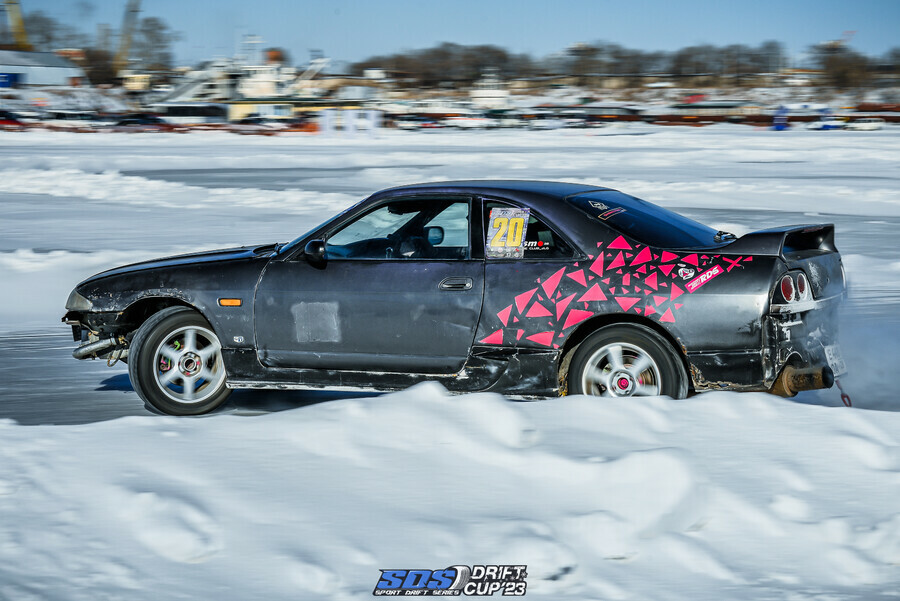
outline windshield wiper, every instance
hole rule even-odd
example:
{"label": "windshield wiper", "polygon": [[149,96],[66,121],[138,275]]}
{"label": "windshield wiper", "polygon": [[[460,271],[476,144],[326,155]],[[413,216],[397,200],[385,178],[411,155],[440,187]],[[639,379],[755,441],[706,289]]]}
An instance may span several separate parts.
{"label": "windshield wiper", "polygon": [[729,232],[722,231],[720,230],[715,234],[714,239],[715,242],[718,243],[728,240],[736,240],[737,236]]}

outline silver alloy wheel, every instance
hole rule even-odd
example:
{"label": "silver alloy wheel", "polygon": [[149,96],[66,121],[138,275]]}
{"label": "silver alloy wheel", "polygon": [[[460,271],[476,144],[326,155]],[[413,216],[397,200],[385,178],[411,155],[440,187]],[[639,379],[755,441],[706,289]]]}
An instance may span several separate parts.
{"label": "silver alloy wheel", "polygon": [[612,343],[602,347],[592,354],[586,363],[582,376],[582,390],[587,394],[618,397],[643,396],[659,396],[661,379],[660,370],[653,358],[644,350],[637,346],[624,343]]}
{"label": "silver alloy wheel", "polygon": [[171,399],[180,403],[195,404],[204,401],[219,391],[226,375],[221,354],[221,346],[215,334],[207,328],[192,325],[179,328],[171,332],[156,349],[154,354],[153,371],[158,388]]}

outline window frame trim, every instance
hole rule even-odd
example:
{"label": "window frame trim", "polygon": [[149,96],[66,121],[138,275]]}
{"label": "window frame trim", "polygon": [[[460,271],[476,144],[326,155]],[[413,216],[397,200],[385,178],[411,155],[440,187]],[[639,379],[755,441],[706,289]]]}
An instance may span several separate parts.
{"label": "window frame trim", "polygon": [[[352,261],[362,261],[371,262],[376,261],[405,263],[412,262],[459,262],[477,260],[484,260],[475,257],[473,241],[474,234],[473,211],[476,198],[470,194],[425,194],[421,194],[395,196],[381,199],[371,205],[334,225],[323,232],[318,238],[323,240],[326,245],[326,253],[329,238],[352,223],[378,210],[387,205],[397,202],[412,202],[424,200],[449,200],[455,202],[466,202],[469,208],[467,257],[461,259],[451,258],[408,258],[366,257],[326,257],[327,262],[337,261],[341,262]],[[317,239],[314,235],[311,239]]]}
{"label": "window frame trim", "polygon": [[[578,261],[587,259],[587,256],[578,245],[574,244],[569,237],[561,233],[559,227],[532,206],[506,198],[486,196],[479,196],[481,207],[479,214],[481,221],[481,247],[485,262],[497,263],[526,262],[543,262]],[[487,257],[486,251],[487,239],[487,232],[484,220],[484,213],[488,202],[500,202],[514,208],[529,209],[531,215],[540,220],[556,236],[562,239],[573,251],[573,255],[569,257],[524,257],[520,259],[514,258],[497,258]]]}

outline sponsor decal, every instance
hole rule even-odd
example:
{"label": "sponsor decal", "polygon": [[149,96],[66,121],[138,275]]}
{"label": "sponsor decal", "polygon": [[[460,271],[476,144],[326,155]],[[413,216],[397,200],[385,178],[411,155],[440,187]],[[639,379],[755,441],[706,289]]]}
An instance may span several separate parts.
{"label": "sponsor decal", "polygon": [[440,570],[402,569],[381,570],[381,575],[373,592],[373,596],[492,596],[498,593],[503,596],[525,596],[526,589],[527,565],[456,565]]}
{"label": "sponsor decal", "polygon": [[683,267],[678,269],[678,275],[684,280],[688,280],[694,277],[695,273],[695,270],[690,268]]}
{"label": "sponsor decal", "polygon": [[523,244],[525,250],[532,251],[545,251],[550,250],[551,246],[549,242],[539,241],[525,241]]}
{"label": "sponsor decal", "polygon": [[602,220],[607,220],[615,215],[622,213],[627,210],[623,208],[615,208],[604,212],[599,215],[598,214],[598,218]]}
{"label": "sponsor decal", "polygon": [[715,266],[699,275],[699,276],[686,284],[687,292],[693,292],[711,280],[724,272],[724,271],[720,265],[715,265]]}

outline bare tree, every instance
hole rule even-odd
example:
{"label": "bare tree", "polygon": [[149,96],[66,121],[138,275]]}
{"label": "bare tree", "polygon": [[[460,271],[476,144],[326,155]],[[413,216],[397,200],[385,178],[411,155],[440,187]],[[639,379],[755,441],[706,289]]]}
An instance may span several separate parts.
{"label": "bare tree", "polygon": [[146,17],[141,19],[133,35],[131,50],[131,57],[135,59],[142,68],[152,70],[165,70],[171,67],[173,60],[171,48],[173,43],[181,38],[180,34],[172,30],[162,19],[155,17]]}
{"label": "bare tree", "polygon": [[824,83],[829,86],[844,90],[863,87],[869,82],[871,75],[869,71],[869,60],[864,56],[851,49],[845,44],[838,42],[831,42],[817,45],[810,48],[810,52],[815,62],[823,72]]}

